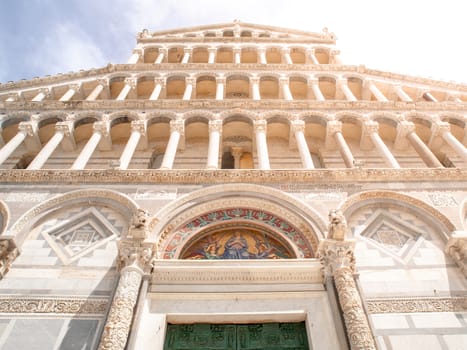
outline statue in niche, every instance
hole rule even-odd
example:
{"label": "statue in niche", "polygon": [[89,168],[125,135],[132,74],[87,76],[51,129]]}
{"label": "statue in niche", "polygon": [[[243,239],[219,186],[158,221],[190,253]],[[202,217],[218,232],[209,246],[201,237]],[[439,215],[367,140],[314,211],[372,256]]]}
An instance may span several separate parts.
{"label": "statue in niche", "polygon": [[14,243],[10,240],[4,239],[5,240],[0,240],[0,278],[4,278],[2,277],[8,272],[10,267],[12,263],[18,255],[18,251]]}
{"label": "statue in niche", "polygon": [[341,210],[334,209],[329,212],[329,222],[327,238],[334,240],[342,241],[345,239],[347,228],[347,222]]}

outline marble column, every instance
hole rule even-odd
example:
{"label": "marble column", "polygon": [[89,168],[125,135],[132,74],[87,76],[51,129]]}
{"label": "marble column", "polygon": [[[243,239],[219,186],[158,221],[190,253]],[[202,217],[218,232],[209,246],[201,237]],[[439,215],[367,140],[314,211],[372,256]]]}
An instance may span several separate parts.
{"label": "marble column", "polygon": [[220,140],[222,128],[222,120],[210,120],[209,123],[209,143],[207,163],[206,168],[209,169],[214,169],[212,170],[218,169],[219,165],[219,160]]}
{"label": "marble column", "polygon": [[121,101],[126,99],[131,91],[136,89],[137,84],[137,80],[134,78],[126,78],[125,80],[125,84],[121,91],[116,99],[117,101]]}
{"label": "marble column", "polygon": [[259,86],[260,78],[256,77],[251,77],[250,80],[252,91],[252,99],[255,100],[261,100],[261,98]]}
{"label": "marble column", "polygon": [[98,348],[100,350],[124,350],[128,340],[131,324],[133,320],[136,305],[143,276],[148,276],[151,272],[154,256],[155,248],[154,244],[135,239],[131,239],[127,238],[119,242],[119,263],[120,277],[104,327]]}
{"label": "marble column", "polygon": [[236,64],[240,64],[241,62],[241,49],[237,47],[233,49],[234,62],[232,63]]}
{"label": "marble column", "polygon": [[185,80],[186,85],[183,97],[183,100],[189,100],[192,98],[193,92],[196,82],[196,78],[188,78],[188,76]]}
{"label": "marble column", "polygon": [[19,100],[20,94],[18,93],[10,93],[9,95],[8,93],[8,98],[4,101],[7,102],[14,102]]}
{"label": "marble column", "polygon": [[173,120],[170,122],[171,132],[170,137],[165,152],[160,169],[168,170],[166,169],[172,169],[178,147],[180,139],[184,132],[184,120]]}
{"label": "marble column", "polygon": [[80,84],[70,84],[68,87],[68,89],[64,95],[58,100],[64,102],[71,100],[75,94],[79,91],[80,87]]}
{"label": "marble column", "polygon": [[44,100],[44,99],[50,95],[50,90],[47,88],[40,88],[39,91],[31,101],[34,102],[40,102]]}
{"label": "marble column", "polygon": [[292,94],[290,90],[289,83],[289,78],[287,77],[283,77],[279,79],[279,83],[281,87],[283,98],[283,99],[288,100],[293,100],[293,98]]}
{"label": "marble column", "polygon": [[4,163],[9,157],[19,146],[25,139],[27,135],[27,131],[25,130],[18,130],[18,133],[12,138],[0,149],[0,165]]}
{"label": "marble column", "polygon": [[397,133],[396,138],[395,145],[401,144],[403,143],[398,141],[404,137],[405,137],[412,146],[428,167],[439,168],[443,168],[443,166],[436,157],[431,151],[428,147],[419,137],[415,132],[415,125],[410,122],[400,121],[397,126]]}
{"label": "marble column", "polygon": [[301,120],[296,120],[291,123],[292,130],[294,133],[303,167],[305,169],[314,169],[314,166],[310,152],[304,135],[305,127],[305,122]]}
{"label": "marble column", "polygon": [[86,100],[89,101],[93,101],[97,99],[101,94],[104,90],[106,87],[108,90],[109,86],[108,81],[107,79],[102,79],[98,80],[98,83],[91,93],[87,96]]}
{"label": "marble column", "polygon": [[266,120],[256,120],[254,123],[254,127],[256,140],[258,163],[259,169],[266,169],[264,170],[270,169],[270,165],[269,160],[266,133],[267,124]]}
{"label": "marble column", "polygon": [[159,51],[159,53],[155,61],[153,62],[156,64],[161,64],[167,56],[168,54],[168,49],[166,48],[160,48]]}
{"label": "marble column", "polygon": [[261,64],[267,64],[266,53],[266,48],[258,48],[257,51],[259,57],[258,58],[258,62]]}
{"label": "marble column", "polygon": [[130,64],[137,64],[140,59],[140,57],[143,57],[143,50],[141,49],[137,49],[133,50],[132,56],[129,59],[127,63]]}
{"label": "marble column", "polygon": [[131,122],[131,127],[132,131],[127,143],[121,155],[119,163],[119,168],[124,170],[128,168],[134,153],[139,142],[141,137],[146,135],[146,129],[147,121],[143,120],[136,120]]}
{"label": "marble column", "polygon": [[73,129],[71,122],[58,122],[55,127],[56,132],[50,139],[47,143],[36,156],[26,169],[29,170],[36,170],[41,169],[43,165],[44,165],[60,143],[61,143],[65,136],[71,136]]}
{"label": "marble column", "polygon": [[288,48],[282,48],[281,50],[283,61],[283,63],[288,64],[293,64],[293,62],[290,55],[290,49]]}
{"label": "marble column", "polygon": [[311,86],[314,96],[317,101],[325,101],[325,98],[320,89],[319,84],[319,80],[317,79],[309,79],[308,81],[308,85]]}
{"label": "marble column", "polygon": [[432,102],[438,102],[438,100],[429,92],[424,92],[422,95],[422,96],[425,101]]}
{"label": "marble column", "polygon": [[[336,144],[339,151],[342,157],[347,168],[355,168],[355,160],[350,149],[345,140],[341,130],[342,128],[342,123],[338,121],[328,121],[326,128],[326,148],[331,148],[331,143],[332,145]],[[334,142],[330,141],[331,137]]]}
{"label": "marble column", "polygon": [[306,59],[307,63],[315,64],[316,65],[320,64],[316,56],[315,55],[315,50],[313,49],[306,49]]}
{"label": "marble column", "polygon": [[429,144],[432,149],[437,149],[442,146],[442,142],[436,142],[437,139],[440,138],[446,142],[456,153],[464,162],[467,162],[467,149],[458,139],[454,137],[450,131],[450,127],[449,123],[445,122],[432,123],[432,135],[430,139]]}
{"label": "marble column", "polygon": [[372,81],[367,81],[365,82],[367,86],[367,87],[372,94],[373,94],[378,101],[383,102],[387,102],[388,100],[378,88]]}
{"label": "marble column", "polygon": [[336,289],[344,320],[347,336],[351,350],[376,350],[377,348],[363,305],[362,299],[354,279],[355,269],[355,258],[354,253],[355,241],[351,240],[345,240],[347,225],[344,217],[340,211],[334,209],[332,217],[333,218],[329,225],[329,230],[326,239],[320,242],[318,250],[318,256],[324,268],[324,275],[328,278],[332,278]]}
{"label": "marble column", "polygon": [[192,48],[185,48],[184,51],[184,55],[181,62],[183,64],[185,64],[189,63],[191,58],[192,52],[193,51]]}
{"label": "marble column", "polygon": [[331,50],[329,53],[330,57],[329,58],[329,63],[332,64],[336,64],[340,65],[342,64],[342,60],[340,55],[340,51],[338,50]]}
{"label": "marble column", "polygon": [[208,49],[208,63],[210,64],[214,64],[216,60],[217,48],[211,48],[213,47],[209,48]]}
{"label": "marble column", "polygon": [[398,85],[396,85],[392,87],[394,91],[401,101],[406,102],[413,102],[412,98],[403,90],[402,86]]}
{"label": "marble column", "polygon": [[98,145],[102,138],[109,137],[110,131],[110,126],[108,122],[95,122],[93,125],[93,133],[91,137],[83,148],[79,155],[76,159],[71,168],[73,170],[81,170],[85,168],[88,162]]}
{"label": "marble column", "polygon": [[155,85],[153,90],[149,98],[149,100],[157,100],[159,97],[162,90],[165,85],[165,78],[155,78],[154,81]]}
{"label": "marble column", "polygon": [[231,153],[234,159],[234,169],[240,169],[241,167],[241,158],[243,154],[243,149],[242,147],[232,146],[231,149]]}
{"label": "marble column", "polygon": [[357,101],[357,99],[353,93],[352,92],[348,85],[348,83],[347,79],[340,79],[338,82],[338,86],[343,94],[344,94],[346,100],[349,101]]}
{"label": "marble column", "polygon": [[216,100],[223,100],[224,98],[224,93],[225,89],[226,79],[225,77],[216,77]]}
{"label": "marble column", "polygon": [[379,135],[378,130],[379,126],[377,122],[372,121],[368,121],[362,124],[362,137],[360,145],[361,149],[369,149],[368,145],[365,144],[368,138],[371,139],[372,144],[376,147],[385,160],[385,161],[390,167],[398,169],[401,168],[399,164],[393,155]]}

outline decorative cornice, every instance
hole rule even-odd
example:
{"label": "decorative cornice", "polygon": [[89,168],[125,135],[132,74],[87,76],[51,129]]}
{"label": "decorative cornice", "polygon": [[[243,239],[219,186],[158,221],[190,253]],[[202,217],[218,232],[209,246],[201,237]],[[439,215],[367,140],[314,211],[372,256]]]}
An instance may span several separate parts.
{"label": "decorative cornice", "polygon": [[398,298],[367,299],[366,303],[369,314],[397,313],[408,313],[431,312],[467,312],[467,296],[462,297],[420,297]]}
{"label": "decorative cornice", "polygon": [[314,65],[310,64],[265,64],[256,63],[235,65],[230,63],[216,63],[212,64],[194,63],[181,64],[177,63],[166,63],[156,64],[139,63],[135,64],[109,64],[105,67],[51,76],[0,84],[0,93],[6,93],[16,89],[21,90],[33,88],[39,88],[45,85],[53,85],[75,83],[75,81],[69,81],[93,78],[104,78],[103,75],[118,72],[131,72],[136,74],[146,71],[151,72],[180,71],[213,72],[213,70],[220,71],[266,71],[313,72],[314,74],[322,72],[332,72],[365,74],[370,75],[374,78],[382,78],[396,80],[400,83],[418,84],[428,86],[433,86],[467,92],[467,84],[443,81],[371,69],[364,66],[327,64]]}
{"label": "decorative cornice", "polygon": [[0,314],[5,313],[24,314],[22,313],[31,314],[42,314],[46,313],[55,314],[104,315],[107,309],[109,302],[107,299],[98,299],[82,297],[26,297],[19,297],[10,295],[0,296]]}
{"label": "decorative cornice", "polygon": [[85,170],[21,170],[17,169],[5,170],[0,170],[0,183],[19,184],[31,183],[62,184],[65,178],[68,184],[94,184],[117,183],[168,183],[179,184],[183,183],[204,184],[243,183],[263,184],[308,182],[316,184],[343,183],[374,183],[391,181],[403,182],[450,182],[457,181],[465,183],[467,176],[467,169],[457,168],[431,169],[373,169],[356,168],[352,169],[276,170],[261,170],[257,169],[245,170],[161,170],[143,169],[121,170],[117,169]]}
{"label": "decorative cornice", "polygon": [[179,111],[186,109],[202,108],[207,109],[229,109],[240,108],[254,110],[272,109],[319,110],[356,110],[379,111],[433,111],[437,112],[456,111],[467,111],[467,103],[461,103],[452,101],[434,102],[413,102],[391,101],[387,102],[373,101],[356,101],[334,100],[319,101],[313,100],[262,100],[240,99],[226,99],[222,100],[202,99],[187,100],[177,99],[162,99],[160,100],[102,100],[88,101],[84,100],[70,101],[48,101],[36,102],[28,101],[0,102],[0,112],[4,113],[21,110],[27,111],[56,110],[111,110],[134,109],[170,109]]}

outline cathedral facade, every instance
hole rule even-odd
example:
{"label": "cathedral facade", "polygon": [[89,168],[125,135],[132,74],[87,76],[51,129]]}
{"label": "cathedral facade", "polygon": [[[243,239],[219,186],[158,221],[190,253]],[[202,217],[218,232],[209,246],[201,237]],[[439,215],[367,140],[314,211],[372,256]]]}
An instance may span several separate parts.
{"label": "cathedral facade", "polygon": [[96,69],[0,84],[0,349],[163,349],[167,350],[220,349],[353,349],[465,349],[467,334],[467,85],[397,74],[342,63],[332,32],[310,32],[238,22],[157,32],[141,31],[129,61]]}

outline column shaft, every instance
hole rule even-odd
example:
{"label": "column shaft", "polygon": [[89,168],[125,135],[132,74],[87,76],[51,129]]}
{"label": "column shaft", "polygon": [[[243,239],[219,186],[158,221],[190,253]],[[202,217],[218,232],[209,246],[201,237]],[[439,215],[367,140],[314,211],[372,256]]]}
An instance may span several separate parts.
{"label": "column shaft", "polygon": [[385,159],[390,166],[397,169],[401,168],[399,164],[384,142],[381,138],[377,132],[371,132],[370,136],[374,144],[378,149]]}
{"label": "column shaft", "polygon": [[341,132],[339,131],[338,131],[333,134],[338,145],[339,150],[342,156],[344,161],[347,168],[354,168],[354,162],[355,164],[354,158],[349,147],[346,142]]}
{"label": "column shaft", "polygon": [[119,168],[124,170],[128,168],[129,164],[138,144],[141,134],[138,130],[133,130],[127,143],[121,155]]}
{"label": "column shaft", "polygon": [[402,101],[407,102],[413,102],[412,98],[405,92],[401,86],[395,86],[395,88],[394,88],[397,95]]}
{"label": "column shaft", "polygon": [[439,168],[443,168],[443,166],[440,162],[427,146],[418,136],[413,130],[412,132],[408,133],[407,137],[409,141],[419,155],[429,168],[430,167]]}
{"label": "column shaft", "polygon": [[313,93],[316,99],[316,100],[321,101],[325,101],[324,95],[322,93],[317,82],[313,82],[311,85]]}
{"label": "column shaft", "polygon": [[105,87],[101,84],[98,84],[89,95],[86,99],[88,101],[92,101],[96,100],[99,95],[100,95],[104,88]]}
{"label": "column shaft", "polygon": [[192,95],[193,87],[194,86],[190,83],[187,83],[185,89],[183,97],[183,100],[190,100]]}
{"label": "column shaft", "polygon": [[219,158],[220,138],[220,132],[218,129],[212,128],[214,129],[210,130],[209,137],[208,159],[207,160],[207,169],[218,169]]}
{"label": "column shaft", "polygon": [[266,123],[264,123],[264,125],[257,126],[255,131],[256,137],[257,152],[258,160],[258,165],[260,169],[270,169],[270,165],[269,160],[267,142],[265,129],[266,127]]}
{"label": "column shaft", "polygon": [[217,49],[208,49],[209,54],[208,55],[208,63],[211,64],[215,63],[216,53]]}
{"label": "column shaft", "polygon": [[136,53],[133,53],[131,57],[129,59],[127,63],[130,64],[136,64],[138,62],[139,58],[140,57],[138,52],[134,52]]}
{"label": "column shaft", "polygon": [[369,90],[371,91],[378,101],[387,102],[388,100],[381,92],[373,82],[369,82]]}
{"label": "column shaft", "polygon": [[283,82],[282,85],[282,93],[285,100],[293,100],[293,97],[291,92],[290,89],[288,82]]}
{"label": "column shaft", "polygon": [[63,101],[68,101],[73,97],[76,92],[76,90],[72,88],[69,88],[66,93],[61,97],[59,101],[65,102]]}
{"label": "column shaft", "polygon": [[122,271],[107,319],[98,349],[101,350],[124,350],[127,340],[133,316],[133,312],[137,301],[138,294],[142,279],[143,271],[133,268],[125,268]]}
{"label": "column shaft", "polygon": [[89,160],[96,148],[100,141],[103,135],[99,132],[94,132],[91,137],[83,148],[81,152],[77,158],[76,159],[71,168],[73,170],[80,170],[84,169]]}
{"label": "column shaft", "polygon": [[216,87],[216,100],[223,100],[224,98],[224,81],[218,81]]}
{"label": "column shaft", "polygon": [[183,64],[187,64],[189,62],[190,58],[190,54],[189,52],[185,52],[181,62]]}
{"label": "column shaft", "polygon": [[162,90],[162,84],[158,83],[156,83],[156,84],[153,91],[150,96],[149,100],[157,100],[159,98],[161,90]]}
{"label": "column shaft", "polygon": [[56,131],[52,137],[36,156],[26,169],[31,170],[36,170],[41,169],[46,162],[57,147],[64,138],[64,132],[60,131]]}
{"label": "column shaft", "polygon": [[266,54],[265,50],[261,50],[260,52],[259,50],[259,63],[262,64],[267,64]]}
{"label": "column shaft", "polygon": [[0,149],[0,165],[4,163],[7,158],[16,150],[19,145],[23,142],[27,135],[27,133],[23,131],[19,131],[13,138],[9,140],[9,142]]}
{"label": "column shaft", "polygon": [[348,85],[343,83],[341,86],[341,89],[345,96],[348,101],[357,101],[357,99],[352,92]]}
{"label": "column shaft", "polygon": [[121,100],[125,100],[132,87],[128,84],[125,84],[123,88],[120,92],[116,100],[121,101]]}
{"label": "column shaft", "polygon": [[261,100],[260,92],[259,87],[259,81],[253,81],[252,84],[252,90],[253,100]]}
{"label": "column shaft", "polygon": [[34,102],[39,102],[43,100],[46,96],[47,95],[43,92],[39,92],[32,100]]}
{"label": "column shaft", "polygon": [[298,129],[295,133],[295,137],[297,141],[297,144],[300,155],[302,161],[302,165],[304,169],[314,169],[314,165],[311,156],[303,131],[299,130]]}
{"label": "column shaft", "polygon": [[462,158],[464,162],[467,162],[467,150],[459,140],[453,136],[451,132],[444,132],[442,135],[443,139],[448,143],[450,147],[452,147],[457,154]]}
{"label": "column shaft", "polygon": [[157,57],[155,61],[153,62],[156,64],[161,64],[163,62],[164,58],[164,53],[162,52],[160,52]]}
{"label": "column shaft", "polygon": [[343,267],[336,270],[333,275],[340,304],[342,310],[351,350],[376,350],[375,344],[367,318],[363,308],[363,306],[360,295],[356,286],[351,269],[348,267]]}
{"label": "column shaft", "polygon": [[241,62],[241,51],[239,50],[234,50],[234,63],[236,64],[240,64]]}
{"label": "column shaft", "polygon": [[181,136],[179,131],[175,130],[171,132],[162,163],[160,169],[172,169],[175,158],[178,145]]}

